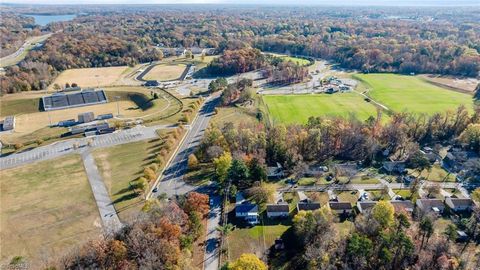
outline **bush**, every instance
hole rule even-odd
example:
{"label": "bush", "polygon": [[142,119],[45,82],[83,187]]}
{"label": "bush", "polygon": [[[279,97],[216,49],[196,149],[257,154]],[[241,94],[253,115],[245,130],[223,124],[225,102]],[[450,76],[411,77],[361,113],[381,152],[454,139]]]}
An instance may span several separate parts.
{"label": "bush", "polygon": [[14,146],[15,150],[18,150],[24,147],[25,146],[21,143],[16,143]]}
{"label": "bush", "polygon": [[151,168],[147,167],[144,170],[144,176],[149,182],[154,180],[156,179],[156,175],[154,171]]}
{"label": "bush", "polygon": [[197,158],[194,154],[190,154],[188,157],[188,167],[189,169],[193,169],[197,168],[199,163]]}
{"label": "bush", "polygon": [[37,145],[41,145],[45,142],[41,139],[37,139],[36,142]]}
{"label": "bush", "polygon": [[149,168],[153,170],[155,172],[159,171],[157,170],[159,169],[157,164],[154,163],[150,165]]}

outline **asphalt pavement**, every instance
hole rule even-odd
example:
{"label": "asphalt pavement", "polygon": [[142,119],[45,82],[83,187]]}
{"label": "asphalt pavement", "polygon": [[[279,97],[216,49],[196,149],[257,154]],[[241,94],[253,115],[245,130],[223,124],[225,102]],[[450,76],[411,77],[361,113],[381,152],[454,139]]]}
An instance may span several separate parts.
{"label": "asphalt pavement", "polygon": [[221,196],[211,196],[210,199],[211,202],[210,207],[210,212],[208,216],[207,225],[207,231],[205,247],[204,262],[204,270],[217,270],[219,267],[219,256],[220,232],[216,229],[220,225],[221,215]]}
{"label": "asphalt pavement", "polygon": [[187,193],[196,190],[198,187],[190,185],[184,182],[183,178],[188,168],[188,156],[194,152],[196,147],[199,145],[204,135],[205,131],[208,126],[210,121],[214,114],[214,110],[220,99],[218,94],[215,95],[208,98],[200,110],[197,117],[191,125],[182,143],[179,147],[172,160],[165,170],[159,182],[156,186],[158,190],[156,194],[157,196],[164,193],[169,197],[186,194]]}

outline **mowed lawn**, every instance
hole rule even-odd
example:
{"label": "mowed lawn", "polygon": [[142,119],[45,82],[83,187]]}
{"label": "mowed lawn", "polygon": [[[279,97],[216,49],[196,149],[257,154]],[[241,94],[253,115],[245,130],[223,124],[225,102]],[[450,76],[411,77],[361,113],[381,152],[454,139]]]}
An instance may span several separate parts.
{"label": "mowed lawn", "polygon": [[154,67],[145,75],[144,79],[147,80],[156,80],[163,81],[174,80],[180,78],[186,67],[186,65],[182,64],[175,64],[171,65],[161,64]]}
{"label": "mowed lawn", "polygon": [[288,123],[306,123],[309,117],[326,116],[333,116],[348,117],[353,116],[363,121],[367,119],[371,116],[377,116],[377,111],[375,106],[365,101],[359,94],[353,93],[338,93],[330,95],[326,94],[310,95],[264,95],[263,98],[268,108],[271,120],[275,122]]}
{"label": "mowed lawn", "polygon": [[129,183],[136,180],[143,175],[144,168],[152,163],[159,148],[162,142],[159,138],[150,140],[135,142],[107,148],[95,150],[93,154],[97,165],[102,175],[104,181],[109,192],[115,207],[120,216],[123,220],[127,219],[134,213],[140,209],[143,205],[142,197],[135,193],[130,187]]}
{"label": "mowed lawn", "polygon": [[40,258],[63,254],[78,245],[91,238],[99,236],[101,232],[101,222],[98,210],[79,155],[70,155],[58,159],[45,161],[16,168],[1,171],[0,184],[1,218],[0,234],[1,264],[15,256],[24,256],[33,265],[38,265]]}
{"label": "mowed lawn", "polygon": [[368,94],[378,102],[386,106],[390,109],[396,112],[408,111],[407,112],[432,114],[436,112],[443,112],[447,110],[455,110],[458,106],[463,104],[470,110],[472,110],[473,100],[471,95],[466,94],[453,91],[436,86],[425,81],[418,77],[392,74],[358,74],[354,76],[368,85],[371,89]]}

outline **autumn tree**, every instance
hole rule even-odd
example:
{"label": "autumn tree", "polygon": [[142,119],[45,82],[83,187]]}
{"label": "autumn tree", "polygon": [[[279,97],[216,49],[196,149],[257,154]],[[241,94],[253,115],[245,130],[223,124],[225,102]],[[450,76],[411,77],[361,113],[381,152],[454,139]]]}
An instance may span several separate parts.
{"label": "autumn tree", "polygon": [[216,158],[213,159],[213,163],[215,168],[215,172],[217,180],[221,183],[223,183],[227,177],[230,168],[232,163],[232,158],[230,153],[228,152],[224,152],[220,157]]}
{"label": "autumn tree", "polygon": [[388,201],[384,201],[382,200],[377,203],[372,209],[372,215],[375,220],[379,223],[381,227],[386,228],[387,228],[394,224],[394,213],[395,213],[393,205]]}
{"label": "autumn tree", "polygon": [[188,168],[191,170],[196,169],[198,167],[199,163],[197,157],[196,158],[195,154],[190,154],[188,157]]}
{"label": "autumn tree", "polygon": [[268,269],[266,265],[266,264],[253,254],[242,254],[238,259],[232,262],[228,263],[227,268],[227,269],[232,270],[266,270]]}

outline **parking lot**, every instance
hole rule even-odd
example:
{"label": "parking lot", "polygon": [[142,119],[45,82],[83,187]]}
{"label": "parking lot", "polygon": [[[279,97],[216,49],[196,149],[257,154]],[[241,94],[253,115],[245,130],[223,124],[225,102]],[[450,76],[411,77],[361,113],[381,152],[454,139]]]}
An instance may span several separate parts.
{"label": "parking lot", "polygon": [[118,131],[113,133],[89,137],[77,139],[72,139],[63,141],[13,154],[0,158],[0,169],[5,169],[19,166],[33,162],[49,159],[72,153],[80,153],[92,147],[106,147],[142,140],[144,140],[157,137],[156,130],[162,128],[169,128],[164,126],[144,127],[138,126],[131,129]]}

